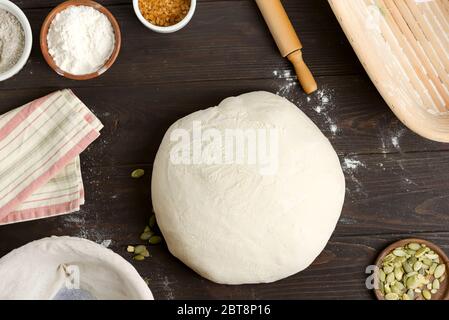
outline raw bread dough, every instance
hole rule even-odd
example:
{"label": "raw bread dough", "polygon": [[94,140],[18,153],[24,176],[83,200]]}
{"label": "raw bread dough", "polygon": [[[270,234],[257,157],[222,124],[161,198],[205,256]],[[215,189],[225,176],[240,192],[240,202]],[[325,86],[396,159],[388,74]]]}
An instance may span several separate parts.
{"label": "raw bread dough", "polygon": [[[145,282],[131,264],[114,252],[100,245],[85,239],[69,237],[51,237],[32,242],[11,252],[0,259],[0,299],[58,299],[70,297],[81,299],[91,298],[100,300],[107,299],[138,299],[153,300],[152,293]],[[68,277],[67,273],[72,273],[73,265],[79,269],[79,289],[71,293],[67,292],[67,282],[71,291],[71,281],[73,276]]]}
{"label": "raw bread dough", "polygon": [[[152,180],[152,199],[157,221],[171,253],[201,275],[217,283],[230,284],[261,283],[271,282],[290,276],[308,267],[324,248],[332,233],[340,216],[345,194],[345,182],[338,158],[330,143],[309,118],[288,100],[267,92],[253,92],[236,97],[225,99],[219,106],[196,112],[179,120],[171,126],[165,135],[155,159]],[[182,129],[192,131],[194,121],[201,121],[201,128],[214,128],[223,133],[227,129],[278,129],[278,168],[275,175],[261,174],[260,167],[250,164],[174,164],[170,159],[170,154],[180,141],[171,141],[171,134]]]}

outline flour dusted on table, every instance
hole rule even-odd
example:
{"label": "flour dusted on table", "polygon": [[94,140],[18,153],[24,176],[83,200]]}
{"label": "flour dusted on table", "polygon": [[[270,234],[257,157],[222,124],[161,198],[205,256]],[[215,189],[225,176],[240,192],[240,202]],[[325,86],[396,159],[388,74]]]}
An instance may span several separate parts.
{"label": "flour dusted on table", "polygon": [[0,9],[0,74],[5,72],[12,68],[19,60],[23,53],[25,42],[25,37],[24,33],[23,28],[19,20],[12,14],[6,10]]}
{"label": "flour dusted on table", "polygon": [[113,51],[115,43],[115,37],[113,28],[108,18],[101,12],[91,7],[85,6],[71,6],[56,15],[50,26],[47,38],[49,52],[57,66],[62,70],[71,74],[78,75],[90,74],[99,70],[110,57]]}

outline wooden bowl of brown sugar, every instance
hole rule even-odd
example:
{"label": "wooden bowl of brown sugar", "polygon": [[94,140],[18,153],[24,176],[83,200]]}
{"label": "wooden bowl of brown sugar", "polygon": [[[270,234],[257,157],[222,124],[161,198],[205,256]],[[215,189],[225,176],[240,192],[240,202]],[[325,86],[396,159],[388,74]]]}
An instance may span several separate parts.
{"label": "wooden bowl of brown sugar", "polygon": [[149,29],[159,33],[173,33],[183,28],[189,23],[195,12],[197,0],[133,0],[133,5],[135,13],[141,23]]}

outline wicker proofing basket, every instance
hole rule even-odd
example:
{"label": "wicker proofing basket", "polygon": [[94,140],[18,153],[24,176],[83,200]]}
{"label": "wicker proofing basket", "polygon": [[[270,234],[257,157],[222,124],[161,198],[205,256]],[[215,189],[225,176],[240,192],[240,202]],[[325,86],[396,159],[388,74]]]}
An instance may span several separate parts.
{"label": "wicker proofing basket", "polygon": [[396,116],[413,131],[429,139],[449,143],[449,0],[328,0],[346,35],[373,82]]}

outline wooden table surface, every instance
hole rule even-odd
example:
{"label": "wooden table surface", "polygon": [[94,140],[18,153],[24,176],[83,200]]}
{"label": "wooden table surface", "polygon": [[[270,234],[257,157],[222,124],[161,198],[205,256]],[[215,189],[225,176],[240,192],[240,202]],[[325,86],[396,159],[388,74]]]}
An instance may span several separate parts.
{"label": "wooden table surface", "polygon": [[[97,79],[81,82],[64,79],[53,72],[44,61],[38,45],[39,29],[46,15],[60,0],[22,0],[13,1],[22,8],[30,20],[35,38],[31,58],[20,74],[0,84],[0,114],[60,88],[71,88],[101,120],[105,126],[100,139],[93,143],[82,155],[82,168],[86,191],[87,201],[80,212],[70,215],[0,227],[0,256],[30,241],[53,235],[67,235],[84,237],[100,243],[111,239],[110,248],[130,261],[144,277],[150,279],[150,286],[157,299],[372,299],[374,294],[365,288],[365,268],[373,262],[377,253],[391,242],[406,237],[415,236],[434,241],[449,253],[449,145],[429,141],[418,136],[402,125],[386,105],[365,73],[325,0],[283,0],[284,4],[303,42],[305,58],[316,77],[320,90],[308,98],[299,88],[290,65],[280,56],[253,0],[199,0],[196,13],[188,27],[174,34],[164,35],[150,32],[136,19],[130,0],[99,0],[115,15],[121,27],[123,42],[119,58],[109,71]],[[217,285],[200,277],[172,256],[164,245],[152,248],[152,257],[142,262],[134,262],[126,251],[126,245],[138,242],[138,237],[151,213],[150,184],[151,165],[163,135],[171,123],[192,112],[218,104],[223,98],[255,90],[267,90],[286,97],[292,101],[313,120],[329,139],[340,157],[347,181],[346,199],[340,221],[327,247],[316,261],[305,271],[272,284],[233,286]],[[131,179],[129,173],[138,167],[148,170],[144,179]]]}

